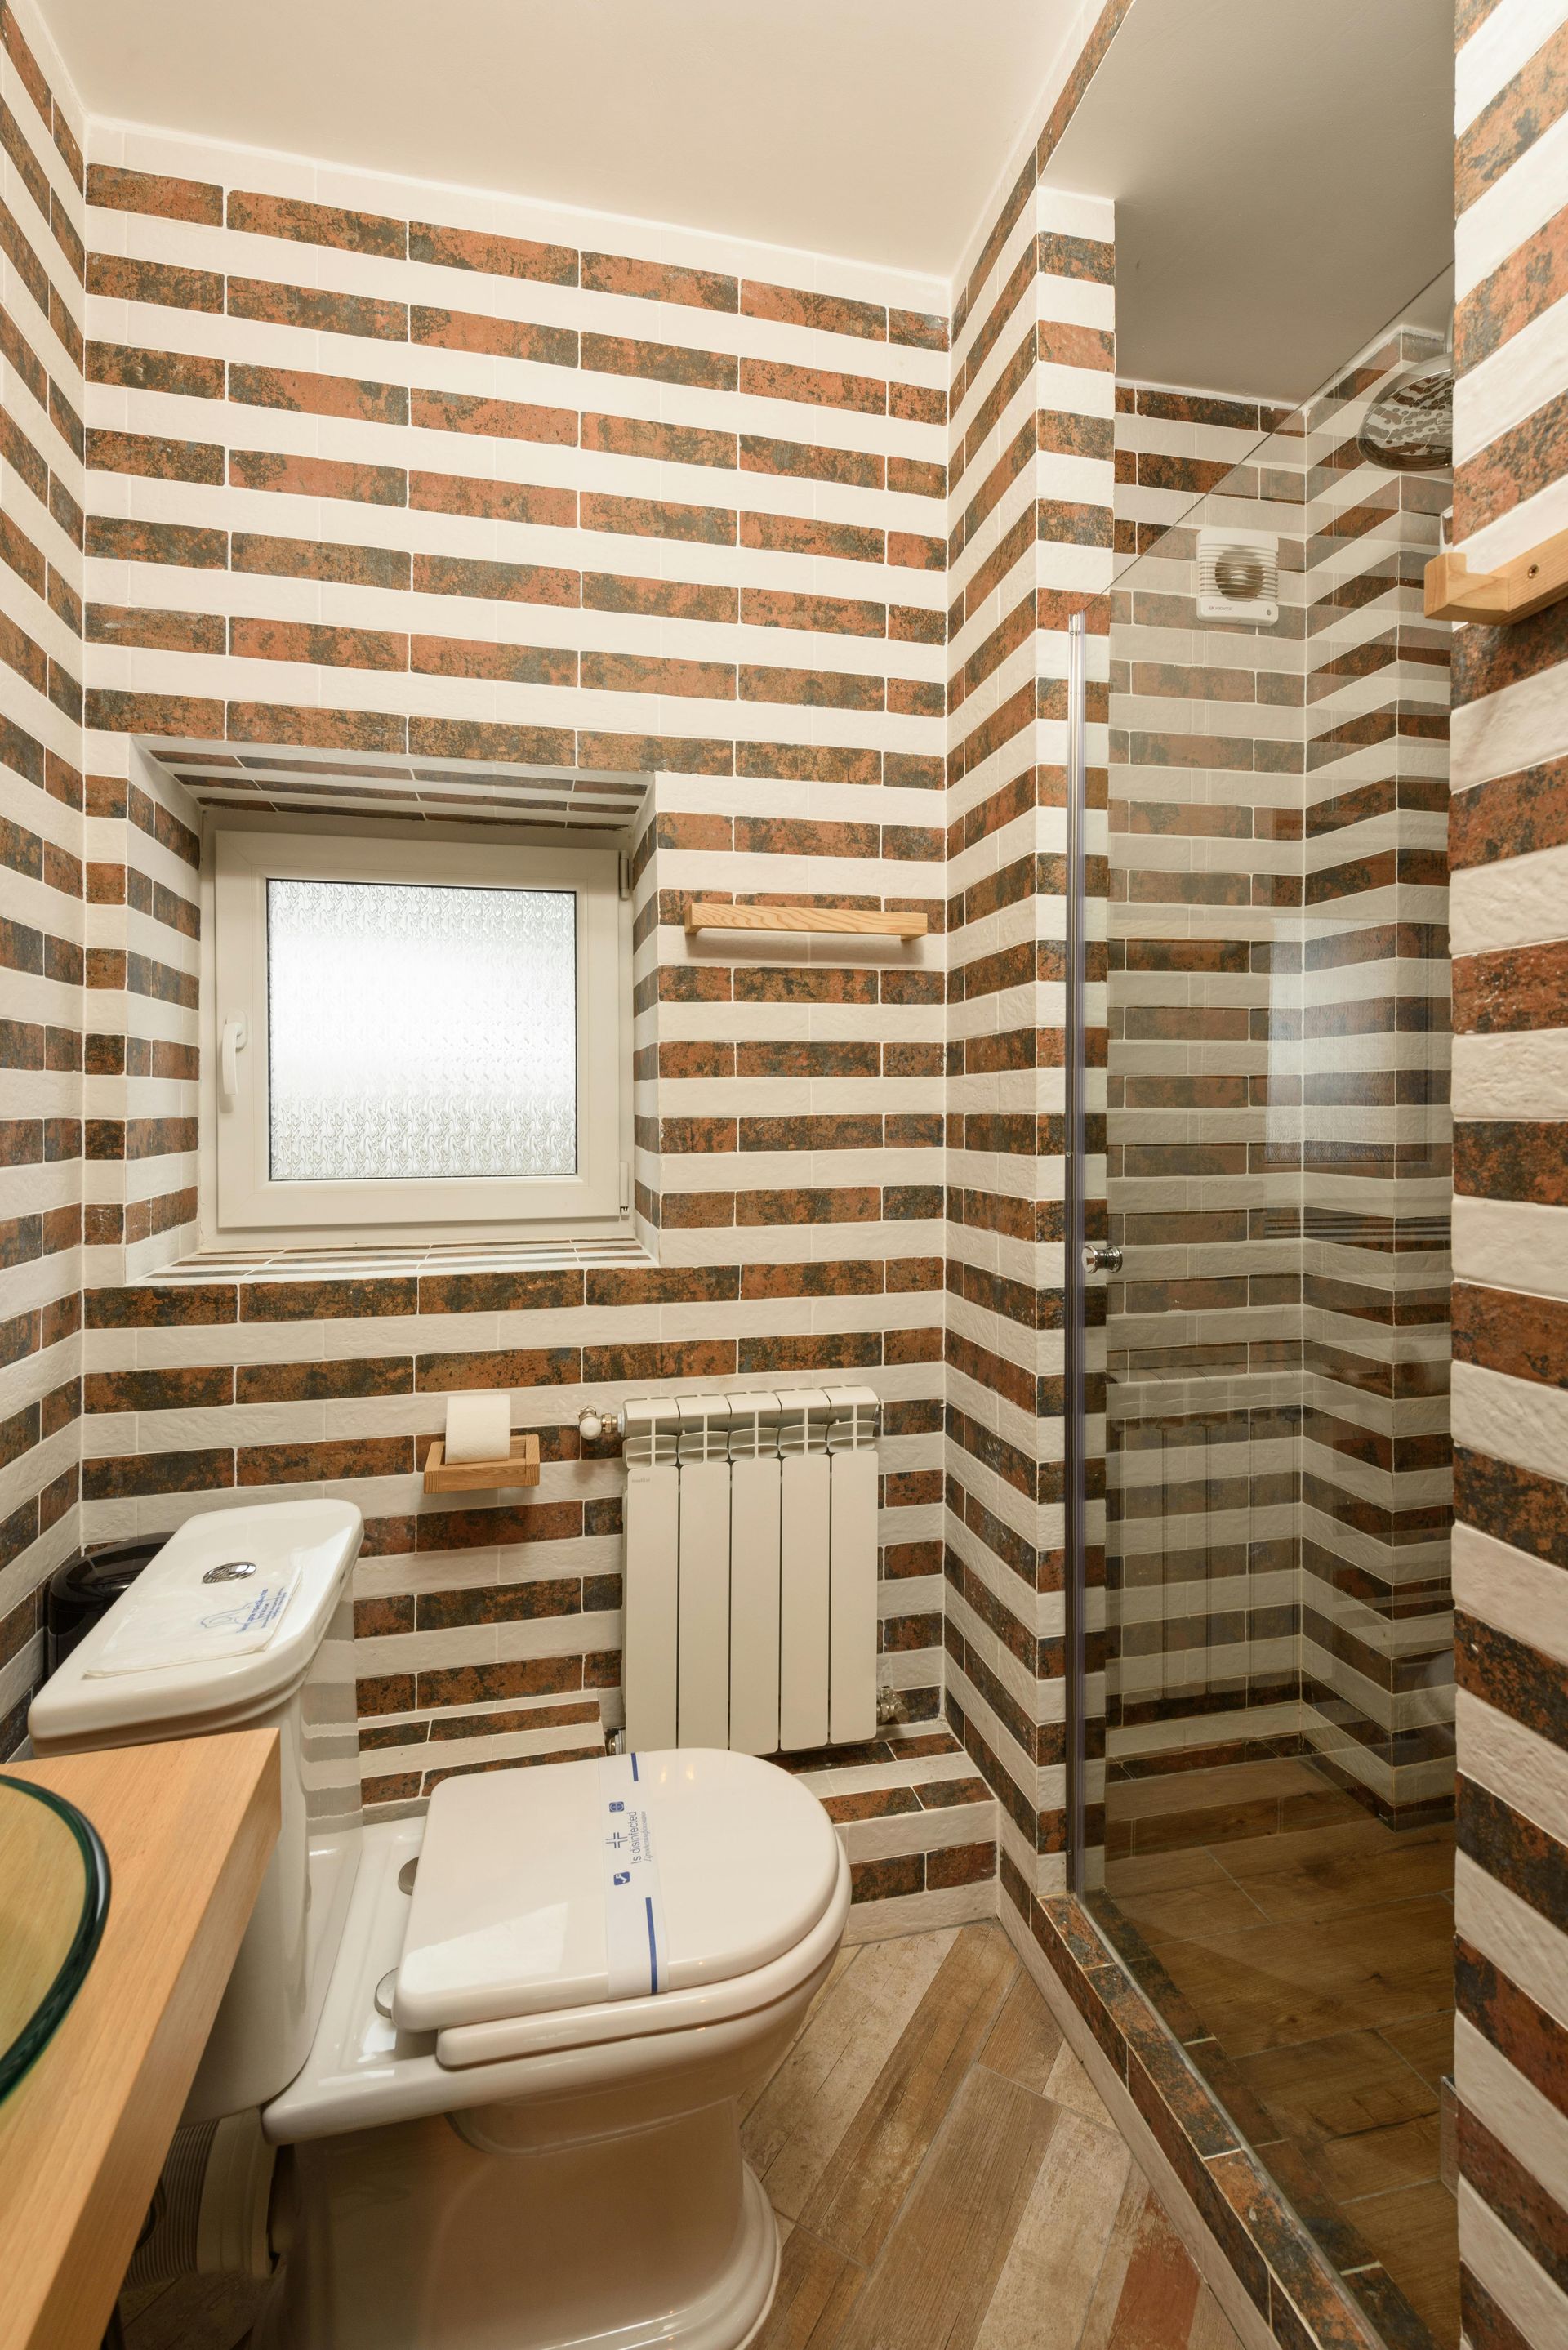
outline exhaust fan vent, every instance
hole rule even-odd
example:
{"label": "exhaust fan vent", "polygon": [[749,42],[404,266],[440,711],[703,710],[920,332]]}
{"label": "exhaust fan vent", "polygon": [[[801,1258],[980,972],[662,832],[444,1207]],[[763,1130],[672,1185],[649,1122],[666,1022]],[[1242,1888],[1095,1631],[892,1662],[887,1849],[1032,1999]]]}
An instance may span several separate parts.
{"label": "exhaust fan vent", "polygon": [[1278,619],[1278,539],[1274,534],[1234,529],[1201,529],[1198,538],[1199,580],[1197,619],[1272,625]]}

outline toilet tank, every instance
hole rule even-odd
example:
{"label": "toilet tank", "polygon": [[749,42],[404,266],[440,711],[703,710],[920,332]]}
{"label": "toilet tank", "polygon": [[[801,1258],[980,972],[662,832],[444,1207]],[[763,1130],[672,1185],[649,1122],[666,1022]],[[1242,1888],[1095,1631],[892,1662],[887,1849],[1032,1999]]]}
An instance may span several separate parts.
{"label": "toilet tank", "polygon": [[185,2111],[188,2122],[265,2104],[297,2074],[309,2048],[337,1939],[328,1917],[340,1918],[357,1855],[359,1812],[350,1579],[364,1532],[359,1509],[338,1500],[302,1500],[203,1513],[189,1518],[37,1693],[28,1719],[33,1749],[40,1756],[272,1727],[280,1732],[281,1829]]}

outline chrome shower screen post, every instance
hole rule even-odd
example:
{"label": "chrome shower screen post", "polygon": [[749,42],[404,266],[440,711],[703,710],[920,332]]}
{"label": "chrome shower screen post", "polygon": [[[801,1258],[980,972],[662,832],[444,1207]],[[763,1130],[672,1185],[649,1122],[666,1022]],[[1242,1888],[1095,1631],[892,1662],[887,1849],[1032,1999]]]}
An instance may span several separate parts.
{"label": "chrome shower screen post", "polygon": [[1085,1612],[1086,1545],[1085,1227],[1086,822],[1086,617],[1082,609],[1069,616],[1066,799],[1064,1079],[1064,1339],[1066,1819],[1068,1885],[1075,1893],[1084,1890],[1086,1801]]}

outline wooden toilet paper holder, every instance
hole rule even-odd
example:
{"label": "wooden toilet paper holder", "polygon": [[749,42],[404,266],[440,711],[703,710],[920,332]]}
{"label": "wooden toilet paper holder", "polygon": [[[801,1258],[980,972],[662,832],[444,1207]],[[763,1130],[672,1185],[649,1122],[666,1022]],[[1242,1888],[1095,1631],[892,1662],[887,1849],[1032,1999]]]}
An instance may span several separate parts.
{"label": "wooden toilet paper holder", "polygon": [[444,1437],[434,1438],[424,1466],[423,1491],[431,1493],[536,1486],[540,1481],[540,1450],[537,1433],[513,1434],[507,1458],[450,1463],[445,1459]]}

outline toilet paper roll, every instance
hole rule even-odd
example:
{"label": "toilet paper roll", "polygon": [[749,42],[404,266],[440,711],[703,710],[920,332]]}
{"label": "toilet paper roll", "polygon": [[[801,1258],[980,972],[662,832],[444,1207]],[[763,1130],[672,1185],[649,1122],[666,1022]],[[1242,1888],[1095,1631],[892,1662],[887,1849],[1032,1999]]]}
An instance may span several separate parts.
{"label": "toilet paper roll", "polygon": [[488,1391],[453,1394],[448,1398],[444,1455],[449,1463],[503,1461],[509,1456],[511,1431],[510,1399],[505,1393]]}

